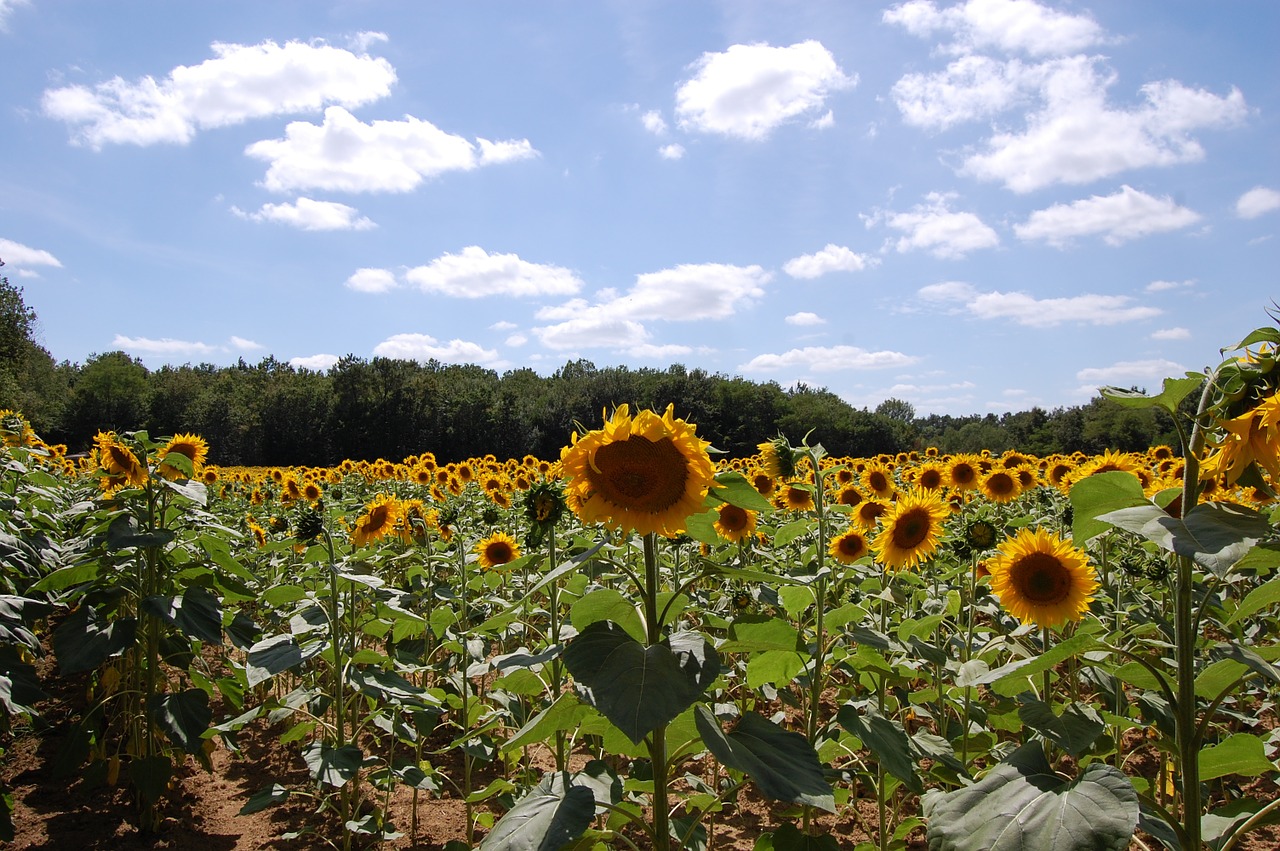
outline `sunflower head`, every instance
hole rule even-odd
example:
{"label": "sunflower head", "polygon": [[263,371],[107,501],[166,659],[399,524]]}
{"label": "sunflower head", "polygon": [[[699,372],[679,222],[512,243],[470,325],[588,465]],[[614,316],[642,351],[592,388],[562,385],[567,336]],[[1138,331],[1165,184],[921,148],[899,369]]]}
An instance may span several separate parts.
{"label": "sunflower head", "polygon": [[25,446],[34,441],[35,437],[33,430],[24,415],[17,411],[3,408],[0,412],[0,437],[5,445],[13,447]]}
{"label": "sunflower head", "polygon": [[482,570],[491,570],[508,564],[521,556],[520,550],[514,538],[507,533],[499,531],[492,534],[477,543],[475,549]]}
{"label": "sunflower head", "polygon": [[602,428],[576,437],[571,445],[562,450],[560,462],[571,504],[585,523],[600,523],[612,529],[674,537],[683,530],[688,517],[701,511],[707,493],[714,480],[715,468],[708,452],[709,443],[697,437],[694,425],[674,417],[672,404],[660,415],[651,410],[642,410],[632,417],[626,404],[618,406]]}
{"label": "sunflower head", "polygon": [[366,505],[364,513],[356,521],[351,533],[352,542],[354,546],[360,547],[386,536],[397,528],[403,510],[400,501],[392,495],[383,495],[376,498]]}
{"label": "sunflower head", "polygon": [[787,439],[781,435],[758,445],[761,468],[770,476],[775,479],[790,479],[796,475],[796,465],[802,451],[792,447]]}
{"label": "sunflower head", "polygon": [[1087,611],[1098,584],[1093,568],[1089,565],[1085,553],[1070,542],[1042,529],[1024,529],[1001,544],[995,558],[989,562],[992,589],[1006,609],[1022,623],[1033,622],[1043,628],[1059,627],[1069,621],[1079,621]]}
{"label": "sunflower head", "polygon": [[98,432],[95,438],[95,444],[101,468],[111,477],[120,478],[125,485],[140,486],[146,483],[148,476],[146,467],[128,446],[123,443],[113,432]]}
{"label": "sunflower head", "polygon": [[870,549],[869,543],[863,530],[852,526],[844,532],[831,540],[828,549],[829,554],[838,561],[844,564],[851,564],[857,561],[869,553]]}
{"label": "sunflower head", "polygon": [[1021,485],[1015,471],[1002,467],[997,467],[981,476],[979,484],[983,495],[989,500],[996,503],[1009,503],[1018,497],[1021,492]]}
{"label": "sunflower head", "polygon": [[295,540],[305,543],[311,542],[324,533],[324,517],[323,510],[313,505],[309,504],[299,508],[295,513],[293,525]]}
{"label": "sunflower head", "polygon": [[[200,469],[208,455],[208,444],[201,436],[186,433],[174,435],[158,453],[161,463],[157,469],[158,474],[168,479],[193,478]],[[186,461],[180,461],[172,456],[179,456]]]}
{"label": "sunflower head", "polygon": [[874,540],[879,560],[888,568],[894,570],[913,566],[933,555],[940,543],[943,523],[951,514],[950,508],[936,493],[914,487],[901,495],[883,519],[881,529]]}
{"label": "sunflower head", "polygon": [[714,524],[714,528],[719,536],[730,542],[736,543],[753,536],[757,525],[757,513],[725,502],[717,510],[717,518]]}

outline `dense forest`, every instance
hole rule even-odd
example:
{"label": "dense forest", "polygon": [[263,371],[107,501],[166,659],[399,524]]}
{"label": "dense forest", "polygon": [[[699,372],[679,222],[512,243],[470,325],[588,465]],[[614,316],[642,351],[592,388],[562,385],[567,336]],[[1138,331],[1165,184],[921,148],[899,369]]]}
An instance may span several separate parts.
{"label": "dense forest", "polygon": [[166,366],[153,370],[121,350],[92,355],[85,363],[58,362],[38,342],[38,317],[23,299],[22,290],[0,276],[0,409],[21,410],[44,440],[84,451],[98,430],[146,430],[155,437],[189,431],[207,439],[214,463],[225,465],[329,465],[345,459],[399,459],[429,450],[442,462],[478,456],[555,458],[579,422],[595,428],[602,410],[621,403],[663,409],[670,403],[720,450],[735,456],[753,453],[758,442],[782,433],[796,442],[808,434],[833,454],[862,456],[935,447],[944,452],[1015,449],[1036,454],[1141,450],[1156,444],[1178,445],[1171,419],[1161,411],[1123,409],[1099,397],[1082,406],[969,416],[917,415],[910,402],[889,398],[872,410],[855,408],[825,389],[802,385],[789,388],[673,365],[664,370],[595,365],[586,359],[570,361],[547,377],[526,368],[499,373],[479,366],[346,356],[325,372],[302,369],[268,356],[255,364]]}

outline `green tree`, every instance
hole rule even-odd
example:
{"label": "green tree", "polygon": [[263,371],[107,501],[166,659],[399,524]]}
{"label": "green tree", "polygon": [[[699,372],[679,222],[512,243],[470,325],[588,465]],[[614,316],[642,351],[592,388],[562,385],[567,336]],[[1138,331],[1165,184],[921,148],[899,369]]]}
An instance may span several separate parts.
{"label": "green tree", "polygon": [[127,431],[136,430],[145,426],[149,408],[148,370],[141,362],[121,350],[90,356],[74,380],[67,418],[70,430],[87,446],[95,433],[100,430]]}

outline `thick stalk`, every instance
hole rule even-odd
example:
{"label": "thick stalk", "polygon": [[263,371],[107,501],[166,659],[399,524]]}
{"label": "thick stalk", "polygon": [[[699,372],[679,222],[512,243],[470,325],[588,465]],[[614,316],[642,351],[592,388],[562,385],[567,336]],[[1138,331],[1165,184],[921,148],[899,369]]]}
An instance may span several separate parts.
{"label": "thick stalk", "polygon": [[[549,598],[550,638],[553,647],[558,646],[560,641],[560,626],[558,592],[559,580],[555,579],[549,584],[548,591]],[[561,658],[558,653],[552,660],[552,681],[551,685],[552,701],[558,700],[563,691],[563,675]],[[557,771],[566,771],[566,731],[558,730],[555,735],[555,758]],[[549,536],[548,548],[549,574],[556,570],[556,551],[554,530]]]}
{"label": "thick stalk", "polygon": [[[650,735],[648,742],[654,786],[652,799],[654,840],[655,851],[670,851],[668,788],[668,770],[665,732],[667,727],[665,723],[656,728]],[[658,607],[659,571],[657,552],[656,534],[650,533],[643,537],[645,576],[645,591],[644,600],[647,644],[654,647],[662,638]]]}

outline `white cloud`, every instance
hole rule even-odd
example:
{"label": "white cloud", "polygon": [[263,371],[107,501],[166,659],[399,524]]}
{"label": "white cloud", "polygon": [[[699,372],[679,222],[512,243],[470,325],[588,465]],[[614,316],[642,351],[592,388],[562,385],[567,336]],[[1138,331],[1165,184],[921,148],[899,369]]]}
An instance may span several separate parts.
{"label": "white cloud", "polygon": [[598,348],[630,349],[646,343],[650,335],[641,323],[596,311],[581,316],[577,316],[552,325],[533,328],[533,332],[544,346],[558,350]]}
{"label": "white cloud", "polygon": [[1189,329],[1182,327],[1171,327],[1173,328],[1161,329],[1153,332],[1150,336],[1151,339],[1156,340],[1166,341],[1190,339],[1191,333]]}
{"label": "white cloud", "polygon": [[526,345],[528,341],[528,337],[524,334],[513,334],[504,339],[504,344],[509,347],[516,348]]}
{"label": "white cloud", "polygon": [[364,124],[341,106],[327,107],[321,126],[300,120],[287,124],[284,138],[257,141],[244,149],[247,155],[270,163],[262,184],[271,191],[320,189],[351,192],[410,192],[424,180],[452,170],[471,170],[477,167],[538,156],[528,140],[493,142],[480,138],[474,145],[462,137],[444,132],[430,123],[407,115],[402,121],[375,120]]}
{"label": "white cloud", "polygon": [[447,363],[466,363],[493,366],[502,362],[496,350],[486,349],[476,343],[457,339],[442,344],[435,338],[424,334],[406,333],[393,335],[374,347],[373,354],[382,357],[426,362],[432,359]]}
{"label": "white cloud", "polygon": [[638,359],[663,361],[676,357],[681,357],[693,353],[693,348],[689,346],[676,344],[669,344],[661,345],[644,343],[626,349],[625,353],[630,357]]}
{"label": "white cloud", "polygon": [[641,121],[646,130],[655,135],[661,135],[667,132],[667,124],[658,110],[649,110],[641,115]]}
{"label": "white cloud", "polygon": [[967,301],[975,297],[979,293],[973,286],[965,282],[949,281],[925,286],[919,289],[917,294],[922,298],[928,301]]}
{"label": "white cloud", "polygon": [[820,117],[812,120],[807,126],[813,129],[827,129],[835,125],[834,111],[829,109],[826,113]]}
{"label": "white cloud", "polygon": [[916,362],[919,358],[898,352],[888,350],[873,352],[855,346],[839,345],[831,347],[808,347],[790,350],[780,354],[762,354],[739,366],[739,370],[746,372],[769,372],[783,369],[822,372],[892,368],[903,367]]}
{"label": "white cloud", "polygon": [[358,292],[377,293],[388,292],[398,286],[394,273],[389,270],[380,268],[362,268],[357,270],[345,281],[345,287]]}
{"label": "white cloud", "polygon": [[951,194],[931,193],[926,196],[926,203],[914,207],[911,212],[887,214],[885,221],[890,227],[905,233],[894,245],[901,254],[913,250],[927,250],[939,258],[959,258],[971,251],[999,246],[999,238],[995,231],[980,220],[978,216],[970,212],[954,212],[949,209],[949,201],[955,197]]}
{"label": "white cloud", "polygon": [[1178,363],[1164,359],[1118,362],[1110,366],[1097,368],[1085,368],[1076,373],[1076,379],[1084,383],[1078,390],[1082,393],[1091,393],[1101,386],[1119,386],[1124,387],[1132,385],[1142,387],[1160,385],[1166,377],[1184,374],[1186,370]]}
{"label": "white cloud", "polygon": [[309,356],[291,358],[288,363],[296,369],[305,369],[316,372],[326,372],[340,360],[339,356],[321,353]]}
{"label": "white cloud", "polygon": [[15,268],[40,265],[61,268],[62,264],[56,257],[46,250],[33,248],[6,238],[0,238],[0,259],[7,265]]}
{"label": "white cloud", "polygon": [[384,32],[370,31],[363,31],[355,34],[348,40],[349,47],[354,51],[361,54],[367,53],[369,47],[377,43],[385,43],[389,41],[389,37]]}
{"label": "white cloud", "polygon": [[1063,247],[1076,237],[1101,234],[1107,244],[1115,246],[1127,241],[1157,233],[1181,229],[1197,222],[1201,217],[1192,210],[1180,206],[1170,197],[1157,198],[1124,184],[1119,192],[1108,196],[1094,196],[1067,204],[1056,204],[1046,209],[1034,211],[1025,223],[1014,226],[1015,233],[1023,240],[1043,240],[1054,246]]}
{"label": "white cloud", "polygon": [[514,330],[519,327],[517,324],[506,320],[500,320],[488,326],[489,330],[502,331],[509,331]]}
{"label": "white cloud", "polygon": [[1191,130],[1228,126],[1239,122],[1249,113],[1242,94],[1234,87],[1225,98],[1202,89],[1189,89],[1174,79],[1149,83],[1140,88],[1146,103],[1133,109],[1114,109],[1106,103],[1106,91],[1116,80],[1114,73],[1102,77],[1095,66],[1097,57],[1077,56],[1054,63],[1040,90],[1044,107],[1027,115],[1026,129],[1020,133],[1000,131],[986,140],[985,149],[966,158],[960,172],[983,180],[999,181],[1015,192],[1024,193],[1057,183],[1084,184],[1131,169],[1187,163],[1204,159],[1204,148],[1189,134]]}
{"label": "white cloud", "polygon": [[798,326],[813,326],[826,324],[826,320],[814,313],[801,311],[787,316],[783,320],[788,324]]}
{"label": "white cloud", "polygon": [[267,348],[260,343],[233,335],[229,341],[232,348],[243,351],[259,351]]}
{"label": "white cloud", "polygon": [[180,340],[169,338],[153,339],[142,337],[131,337],[116,334],[111,344],[120,350],[139,355],[162,355],[166,356],[183,355],[210,355],[219,352],[219,347],[201,342]]}
{"label": "white cloud", "polygon": [[214,58],[193,66],[178,66],[159,82],[148,75],[132,83],[118,77],[91,87],[75,85],[45,91],[42,101],[44,114],[74,126],[74,140],[97,149],[106,144],[188,143],[198,130],[231,125],[266,116],[315,111],[332,104],[355,108],[387,96],[397,76],[389,61],[321,44],[263,42],[256,45],[213,43]]}
{"label": "white cloud", "polygon": [[1135,304],[1129,296],[1089,294],[1055,298],[1037,298],[1026,293],[993,291],[974,295],[964,303],[966,310],[975,317],[991,320],[1010,320],[1020,325],[1039,328],[1056,326],[1065,323],[1080,323],[1094,325],[1111,325],[1151,318],[1162,314],[1159,309]]}
{"label": "white cloud", "polygon": [[1034,56],[1060,55],[1083,50],[1106,41],[1104,30],[1090,17],[1059,12],[1031,0],[971,0],[942,9],[932,0],[911,0],[886,10],[882,15],[883,22],[900,25],[917,37],[928,37],[939,31],[948,33],[956,40],[943,48],[946,52],[962,54],[980,50],[994,49],[1009,53],[1019,52]]}
{"label": "white cloud", "polygon": [[1258,186],[1246,192],[1237,200],[1236,213],[1240,218],[1251,219],[1280,208],[1280,191],[1268,187]]}
{"label": "white cloud", "polygon": [[266,203],[257,212],[247,213],[233,206],[233,212],[245,219],[258,222],[271,222],[284,224],[306,231],[352,230],[361,231],[377,227],[373,221],[359,214],[357,209],[337,202],[319,201],[300,196],[296,202],[278,204]]}
{"label": "white cloud", "polygon": [[926,128],[946,129],[956,124],[997,114],[1023,101],[1037,85],[1041,76],[1037,71],[1046,66],[1028,66],[1018,60],[1003,62],[984,56],[971,55],[962,57],[948,64],[944,71],[930,74],[910,73],[899,79],[892,88],[892,97],[907,124]]}
{"label": "white cloud", "polygon": [[28,5],[29,0],[0,0],[0,32],[4,32],[8,30],[8,17],[15,9],[21,6]]}
{"label": "white cloud", "polygon": [[1157,280],[1150,283],[1144,288],[1144,292],[1151,294],[1152,293],[1162,292],[1182,288],[1188,288],[1194,286],[1195,280],[1190,278],[1189,280],[1179,281]]}
{"label": "white cloud", "polygon": [[846,247],[828,243],[824,248],[813,254],[795,257],[784,264],[783,270],[793,278],[806,279],[813,279],[832,272],[844,271],[851,272],[861,271],[869,265],[873,265],[878,262],[875,258],[869,258],[858,254]]}
{"label": "white cloud", "polygon": [[681,128],[751,140],[763,140],[775,128],[797,117],[822,111],[831,92],[857,84],[857,78],[844,75],[830,52],[820,42],[809,40],[786,47],[773,47],[766,44],[734,44],[722,53],[705,53],[693,64],[694,76],[679,86],[676,93],[676,115]]}
{"label": "white cloud", "polygon": [[405,273],[406,280],[428,293],[434,293],[461,298],[476,298],[498,295],[519,297],[541,295],[565,295],[578,292],[584,284],[571,270],[561,267],[528,262],[513,254],[490,254],[478,246],[467,246],[458,254],[447,253],[425,265],[413,268]]}
{"label": "white cloud", "polygon": [[660,157],[667,160],[678,160],[684,157],[685,152],[685,148],[681,145],[677,143],[672,143],[658,148],[658,152]]}

